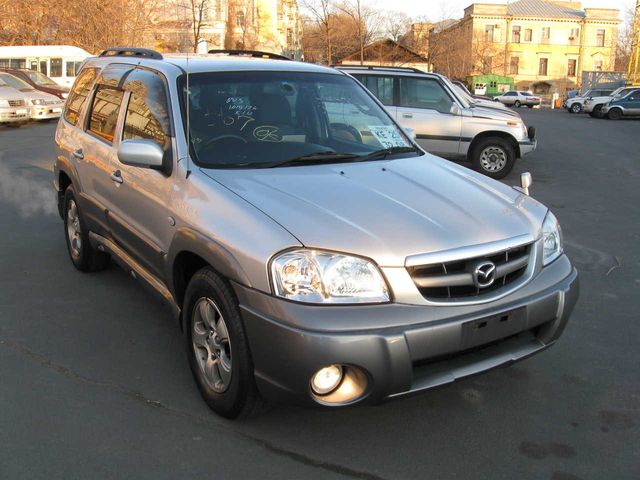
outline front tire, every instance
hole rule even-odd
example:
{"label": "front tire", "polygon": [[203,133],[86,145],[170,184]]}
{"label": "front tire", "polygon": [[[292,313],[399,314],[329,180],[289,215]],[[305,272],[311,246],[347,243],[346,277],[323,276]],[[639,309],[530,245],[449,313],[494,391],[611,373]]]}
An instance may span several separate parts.
{"label": "front tire", "polygon": [[516,100],[514,104],[514,108],[515,107],[519,108],[521,106],[521,102],[518,100]]}
{"label": "front tire", "polygon": [[475,170],[488,176],[495,179],[500,179],[505,177],[512,169],[515,163],[516,155],[514,148],[508,141],[498,137],[489,137],[480,141],[473,149],[471,156],[471,162]]}
{"label": "front tire", "polygon": [[590,113],[590,116],[594,118],[599,118],[599,119],[603,118],[603,115],[601,111],[602,107],[602,105],[596,105]]}
{"label": "front tire", "polygon": [[619,120],[622,116],[622,111],[618,108],[614,108],[610,110],[607,115],[609,119],[614,120]]}
{"label": "front tire", "polygon": [[251,416],[263,405],[256,388],[253,370],[253,364],[237,301],[230,287],[213,269],[206,267],[197,272],[189,282],[185,296],[183,315],[187,353],[190,367],[200,393],[210,408],[218,414],[227,418],[235,418],[239,416]]}
{"label": "front tire", "polygon": [[572,113],[578,114],[582,111],[582,107],[579,103],[575,103],[571,106],[570,111]]}
{"label": "front tire", "polygon": [[82,213],[77,203],[75,189],[70,185],[66,190],[64,196],[64,204],[63,214],[65,235],[68,252],[73,265],[80,271],[85,272],[94,272],[102,270],[108,266],[110,256],[103,252],[98,251],[90,244],[89,237],[89,233]]}

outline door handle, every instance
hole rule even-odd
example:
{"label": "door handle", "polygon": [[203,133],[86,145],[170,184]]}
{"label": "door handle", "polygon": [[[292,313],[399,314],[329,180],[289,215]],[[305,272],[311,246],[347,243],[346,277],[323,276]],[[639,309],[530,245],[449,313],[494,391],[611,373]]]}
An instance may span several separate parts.
{"label": "door handle", "polygon": [[83,150],[80,148],[78,149],[77,149],[72,153],[74,157],[81,160],[81,159],[85,159],[84,158]]}
{"label": "door handle", "polygon": [[122,178],[120,170],[115,170],[117,171],[112,172],[110,176],[111,180],[119,184],[122,184],[123,182],[123,178]]}
{"label": "door handle", "polygon": [[403,113],[402,116],[404,118],[413,118],[413,114],[409,113]]}

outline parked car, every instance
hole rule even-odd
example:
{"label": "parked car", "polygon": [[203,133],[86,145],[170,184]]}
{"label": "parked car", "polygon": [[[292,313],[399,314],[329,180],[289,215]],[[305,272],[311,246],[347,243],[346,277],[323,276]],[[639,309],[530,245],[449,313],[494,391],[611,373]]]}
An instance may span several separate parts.
{"label": "parked car", "polygon": [[508,174],[517,159],[535,150],[537,144],[534,127],[526,127],[520,116],[509,110],[485,106],[464,97],[446,77],[433,73],[427,73],[409,68],[342,66],[338,69],[350,74],[362,83],[386,108],[401,125],[414,131],[418,142],[428,152],[458,160],[468,160],[476,170],[493,178],[502,178]]}
{"label": "parked car", "polygon": [[601,113],[608,118],[614,120],[620,119],[624,116],[640,116],[640,88],[639,88],[629,90],[624,96],[619,95],[610,101],[601,108]]}
{"label": "parked car", "polygon": [[590,114],[593,118],[603,118],[604,116],[601,110],[605,105],[614,99],[620,98],[625,96],[635,88],[632,87],[620,87],[607,96],[593,97],[586,99],[583,105],[583,111]]}
{"label": "parked car", "polygon": [[24,81],[37,90],[54,95],[63,100],[67,98],[69,90],[69,88],[59,85],[47,76],[39,72],[33,70],[13,68],[0,68],[0,70],[10,74]]}
{"label": "parked car", "polygon": [[19,126],[30,119],[29,109],[22,93],[11,87],[0,78],[0,124],[2,125]]}
{"label": "parked car", "polygon": [[489,97],[474,96],[468,95],[467,90],[463,90],[459,85],[453,83],[457,93],[465,99],[469,104],[484,107],[482,108],[496,109],[502,112],[508,112],[512,115],[521,118],[519,114],[501,103],[490,100],[485,100],[482,98],[487,98]]}
{"label": "parked car", "polygon": [[498,96],[494,97],[494,101],[507,105],[516,107],[525,106],[532,108],[542,103],[540,97],[534,96],[532,93],[523,91],[509,91]]}
{"label": "parked car", "polygon": [[492,101],[491,97],[486,96],[482,95],[478,95],[472,94],[464,83],[458,80],[450,80],[452,84],[456,85],[458,87],[462,90],[469,96],[476,100]]}
{"label": "parked car", "polygon": [[[564,253],[560,225],[549,209],[528,195],[528,178],[516,189],[422,151],[369,92],[348,75],[329,67],[262,57],[163,55],[152,50],[119,48],[88,60],[73,86],[56,133],[54,179],[70,260],[80,272],[103,270],[111,258],[164,299],[180,320],[193,378],[208,405],[225,418],[249,413],[264,399],[332,407],[377,402],[415,393],[529,357],[556,343],[578,298],[578,274]],[[127,315],[121,304],[112,314]]]}
{"label": "parked car", "polygon": [[584,103],[587,99],[595,97],[608,96],[614,91],[611,89],[590,89],[583,94],[567,99],[565,103],[565,108],[571,113],[578,113],[582,112]]}
{"label": "parked car", "polygon": [[35,89],[22,80],[8,73],[0,71],[0,80],[17,90],[22,94],[26,101],[30,111],[30,118],[34,120],[45,120],[56,119],[60,117],[64,103],[64,101],[55,96]]}

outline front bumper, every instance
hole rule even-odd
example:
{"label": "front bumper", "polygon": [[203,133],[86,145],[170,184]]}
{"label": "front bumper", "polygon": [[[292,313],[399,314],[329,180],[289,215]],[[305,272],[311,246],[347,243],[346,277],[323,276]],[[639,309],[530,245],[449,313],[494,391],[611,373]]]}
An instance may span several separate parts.
{"label": "front bumper", "polygon": [[238,297],[254,363],[256,382],[261,393],[268,401],[307,404],[316,404],[310,389],[310,378],[319,369],[332,363],[360,367],[369,381],[365,393],[351,403],[381,401],[418,392],[517,361],[544,350],[555,342],[562,332],[578,298],[578,275],[566,256],[562,256],[526,285],[506,297],[488,304],[460,306],[423,306],[400,304],[349,306],[312,306],[290,302],[238,285],[234,285]]}
{"label": "front bumper", "polygon": [[536,150],[537,146],[536,131],[535,127],[529,126],[527,132],[528,138],[524,140],[518,141],[520,152],[520,158]]}
{"label": "front bumper", "polygon": [[24,122],[30,119],[28,107],[22,107],[16,108],[10,107],[8,108],[0,108],[0,123],[5,123]]}
{"label": "front bumper", "polygon": [[62,102],[58,104],[44,105],[30,106],[30,113],[31,119],[36,120],[43,120],[59,118],[61,116],[64,103]]}

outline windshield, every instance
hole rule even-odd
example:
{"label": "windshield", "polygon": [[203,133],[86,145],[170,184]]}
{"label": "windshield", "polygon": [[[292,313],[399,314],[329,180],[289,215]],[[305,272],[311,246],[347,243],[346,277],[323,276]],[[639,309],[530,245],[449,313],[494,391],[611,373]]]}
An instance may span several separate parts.
{"label": "windshield", "polygon": [[461,98],[459,97],[461,96],[457,95],[458,91],[453,83],[446,77],[442,76],[443,81],[446,83],[449,88],[458,98],[464,108],[468,108],[471,104],[475,103],[475,101],[468,101],[465,96]]}
{"label": "windshield", "polygon": [[612,97],[615,99],[620,99],[626,96],[631,90],[632,89],[624,88],[619,88],[619,89],[614,92],[613,91]]}
{"label": "windshield", "polygon": [[[408,152],[415,149],[406,134],[393,123],[389,116],[356,81],[349,77],[335,74],[318,74],[284,71],[280,72],[249,72],[199,73],[189,75],[189,116],[191,151],[195,162],[202,167],[215,168],[263,168],[297,160],[309,163],[366,160],[372,153],[385,151],[391,155],[414,156],[423,152]],[[186,93],[186,76],[179,78],[179,88]]]}
{"label": "windshield", "polygon": [[29,85],[29,84],[20,79],[9,74],[4,73],[0,73],[0,79],[4,81],[8,85],[12,87],[21,91],[30,91],[35,89]]}
{"label": "windshield", "polygon": [[478,103],[477,100],[472,97],[460,86],[456,84],[454,84],[454,88],[455,88],[457,93],[468,103],[473,105]]}
{"label": "windshield", "polygon": [[55,82],[45,75],[39,72],[29,70],[27,74],[31,80],[37,85],[52,86],[58,86]]}

